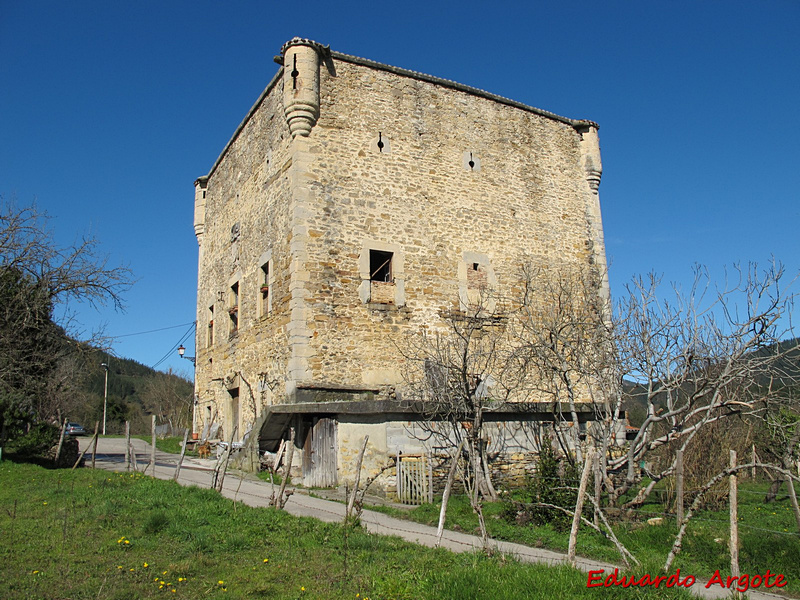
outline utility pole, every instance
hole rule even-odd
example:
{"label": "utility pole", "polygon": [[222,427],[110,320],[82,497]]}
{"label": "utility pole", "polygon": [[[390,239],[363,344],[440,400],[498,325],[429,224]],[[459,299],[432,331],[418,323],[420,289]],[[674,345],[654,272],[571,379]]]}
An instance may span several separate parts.
{"label": "utility pole", "polygon": [[103,362],[101,365],[105,372],[104,397],[103,420],[103,428],[102,432],[105,437],[106,434],[106,426],[107,406],[108,384],[108,371],[109,367],[107,363]]}

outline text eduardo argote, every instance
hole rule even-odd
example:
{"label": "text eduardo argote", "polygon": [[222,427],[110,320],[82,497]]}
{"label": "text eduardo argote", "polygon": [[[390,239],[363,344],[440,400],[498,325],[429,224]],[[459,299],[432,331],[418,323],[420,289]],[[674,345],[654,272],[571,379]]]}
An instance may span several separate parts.
{"label": "text eduardo argote", "polygon": [[[680,568],[670,575],[660,575],[653,577],[648,574],[638,575],[619,576],[619,569],[615,570],[604,577],[605,570],[589,570],[587,582],[587,588],[598,587],[658,587],[662,585],[667,588],[676,587],[691,588],[696,582],[696,578],[692,575],[681,576]],[[760,587],[771,588],[775,587],[780,588],[787,584],[783,574],[772,573],[768,568],[764,574],[743,574],[738,577],[731,576],[723,577],[717,569],[704,587],[709,589],[713,586],[742,592]]]}

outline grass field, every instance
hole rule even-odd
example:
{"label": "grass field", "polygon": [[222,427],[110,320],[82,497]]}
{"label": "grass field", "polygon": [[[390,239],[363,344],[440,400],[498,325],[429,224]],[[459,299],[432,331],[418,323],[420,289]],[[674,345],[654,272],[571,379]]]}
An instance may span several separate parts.
{"label": "grass field", "polygon": [[[764,573],[767,569],[784,574],[789,583],[781,592],[800,596],[800,536],[785,489],[776,502],[765,504],[763,500],[768,483],[739,483],[740,569],[742,573]],[[729,533],[729,511],[724,510],[700,512],[689,524],[682,551],[675,560],[674,567],[707,579],[718,569],[722,575],[730,574]],[[646,517],[662,515],[663,506],[654,502],[642,506],[641,521],[624,523],[614,528],[621,542],[653,572],[662,567],[677,532],[675,519],[666,519],[662,525],[646,525]],[[568,536],[548,526],[519,526],[502,518],[503,503],[487,503],[484,510],[489,533],[494,538],[567,552]],[[583,527],[579,537],[578,554],[617,564],[621,562],[616,548],[602,536]],[[448,507],[446,527],[472,532],[477,531],[477,520],[466,497],[452,497]],[[396,516],[435,526],[438,522],[440,503],[419,506],[410,511],[377,506],[369,508]]]}
{"label": "grass field", "polygon": [[3,589],[0,597],[11,599],[169,598],[382,599],[483,599],[502,600],[560,598],[689,598],[688,592],[664,589],[586,589],[587,575],[570,569],[518,564],[511,560],[422,548],[397,539],[370,535],[361,530],[291,516],[275,509],[256,509],[237,504],[209,490],[189,488],[139,475],[86,470],[59,471],[5,461],[0,464],[0,571]]}

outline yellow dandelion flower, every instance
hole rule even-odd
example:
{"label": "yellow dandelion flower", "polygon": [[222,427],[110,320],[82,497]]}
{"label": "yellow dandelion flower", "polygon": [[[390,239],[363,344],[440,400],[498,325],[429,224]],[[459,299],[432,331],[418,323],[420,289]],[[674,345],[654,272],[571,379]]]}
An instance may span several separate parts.
{"label": "yellow dandelion flower", "polygon": [[174,588],[173,588],[170,590],[174,593],[176,593],[176,589]]}
{"label": "yellow dandelion flower", "polygon": [[40,572],[39,570],[35,570],[31,573],[34,575],[38,574]]}
{"label": "yellow dandelion flower", "polygon": [[126,545],[130,544],[130,541],[126,539],[124,542],[125,546]]}
{"label": "yellow dandelion flower", "polygon": [[149,566],[150,565],[146,562],[143,563],[143,568],[148,568]]}
{"label": "yellow dandelion flower", "polygon": [[301,586],[300,590],[302,591],[300,592],[304,592],[305,591],[305,587]]}
{"label": "yellow dandelion flower", "polygon": [[134,568],[130,568],[129,571],[132,572],[136,570]]}
{"label": "yellow dandelion flower", "polygon": [[45,500],[45,502],[43,502],[43,505],[47,505],[48,504]]}
{"label": "yellow dandelion flower", "polygon": [[270,559],[266,558],[264,559],[263,560],[264,564],[265,563],[269,562],[269,560]]}
{"label": "yellow dandelion flower", "polygon": [[166,570],[162,572],[162,575],[166,575],[168,571],[167,572]]}
{"label": "yellow dandelion flower", "polygon": [[224,586],[224,582],[223,580],[219,580],[218,583],[218,585],[222,586],[223,584]]}

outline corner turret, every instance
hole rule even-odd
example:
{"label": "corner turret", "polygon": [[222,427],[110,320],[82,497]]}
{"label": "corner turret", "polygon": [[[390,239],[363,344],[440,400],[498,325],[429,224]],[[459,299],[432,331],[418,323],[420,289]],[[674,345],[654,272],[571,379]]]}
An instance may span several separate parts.
{"label": "corner turret", "polygon": [[330,52],[329,48],[311,40],[296,37],[282,45],[281,52],[283,68],[284,112],[292,137],[302,136],[308,137],[319,116],[320,104],[320,56]]}

